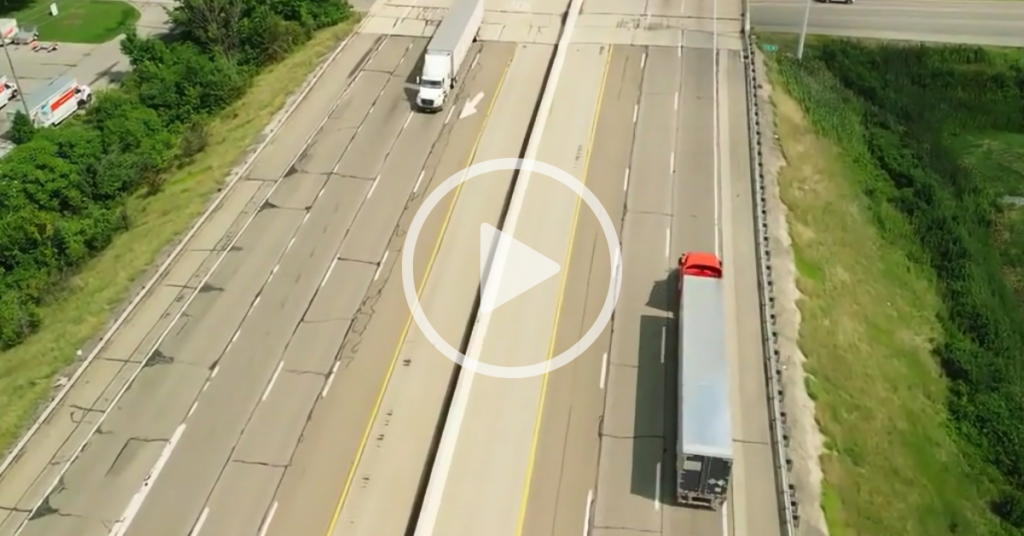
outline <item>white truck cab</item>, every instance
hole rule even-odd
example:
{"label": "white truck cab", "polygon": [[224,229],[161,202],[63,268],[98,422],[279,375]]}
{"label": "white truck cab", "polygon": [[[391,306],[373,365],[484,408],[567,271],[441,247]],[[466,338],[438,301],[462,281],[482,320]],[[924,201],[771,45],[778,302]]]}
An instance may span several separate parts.
{"label": "white truck cab", "polygon": [[429,51],[424,57],[423,69],[418,80],[419,90],[417,96],[417,106],[426,111],[437,111],[441,109],[446,101],[449,90],[454,86],[454,82],[451,70],[452,63],[450,54]]}
{"label": "white truck cab", "polygon": [[2,108],[19,95],[19,91],[18,87],[4,76],[0,76],[0,108]]}
{"label": "white truck cab", "polygon": [[417,79],[418,90],[415,101],[418,108],[427,112],[437,112],[443,109],[456,85],[456,79],[475,39],[483,20],[483,0],[454,0],[453,4],[428,44],[420,74]]}

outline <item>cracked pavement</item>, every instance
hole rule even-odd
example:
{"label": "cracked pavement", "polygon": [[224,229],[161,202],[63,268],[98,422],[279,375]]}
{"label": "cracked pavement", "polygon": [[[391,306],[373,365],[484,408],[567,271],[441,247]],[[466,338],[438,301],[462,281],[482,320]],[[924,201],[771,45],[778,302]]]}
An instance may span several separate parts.
{"label": "cracked pavement", "polygon": [[[447,122],[444,114],[414,114],[405,91],[427,39],[361,34],[354,37],[243,178],[191,241],[167,274],[93,362],[54,414],[0,480],[0,536],[187,536],[197,523],[218,536],[254,536],[276,510],[270,534],[314,533],[325,528],[358,448],[408,312],[396,267],[406,229],[426,192],[463,167],[484,122],[481,114],[466,121]],[[479,63],[484,76],[468,74],[466,88],[493,92],[515,45],[500,44]],[[419,279],[441,228],[443,214],[431,215],[415,254]],[[436,417],[437,410],[406,399],[404,414]],[[414,490],[419,480],[412,478],[394,483]],[[507,145],[519,150],[522,134]]]}

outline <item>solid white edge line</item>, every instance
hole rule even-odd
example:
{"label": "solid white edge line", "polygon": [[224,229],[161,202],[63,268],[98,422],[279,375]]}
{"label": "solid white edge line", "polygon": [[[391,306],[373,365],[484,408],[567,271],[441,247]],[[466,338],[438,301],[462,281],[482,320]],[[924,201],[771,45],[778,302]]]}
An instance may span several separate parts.
{"label": "solid white edge line", "polygon": [[200,516],[198,520],[191,531],[190,530],[189,536],[197,536],[201,533],[202,528],[205,523],[210,511],[209,507],[205,507]]}
{"label": "solid white edge line", "polygon": [[279,364],[269,382],[261,398],[261,402],[265,402],[278,378],[283,368],[284,362],[282,359]]}
{"label": "solid white edge line", "polygon": [[130,501],[123,514],[114,524],[107,536],[123,536],[127,531],[135,517],[138,513],[147,495],[152,489],[184,432],[186,425],[182,423],[175,432],[162,450],[160,455],[140,487]]}
{"label": "solid white edge line", "polygon": [[638,118],[638,110],[639,104],[635,104],[634,106],[633,117],[633,123],[636,123]]}
{"label": "solid white edge line", "polygon": [[670,256],[670,250],[671,232],[669,228],[666,228],[665,233],[665,256],[668,257]]}
{"label": "solid white edge line", "polygon": [[728,501],[724,501],[722,507],[722,535],[725,536],[729,535],[728,528]]}
{"label": "solid white edge line", "polygon": [[[460,430],[475,374],[468,370],[463,370],[458,378],[452,403],[442,433],[413,536],[432,536],[434,531]],[[573,31],[581,9],[583,0],[570,0],[565,23],[557,43],[547,82],[542,93],[523,160],[535,160],[538,152],[556,91]],[[531,173],[531,169],[523,168],[515,185],[501,231],[513,236],[523,204]],[[466,357],[479,356],[492,314],[478,314],[467,345]],[[511,241],[500,241],[485,280],[501,281]],[[481,303],[492,303],[498,286],[492,285],[486,287]]]}
{"label": "solid white edge line", "polygon": [[276,500],[272,505],[260,527],[259,532],[259,536],[266,536],[275,514],[278,506],[278,502]]}
{"label": "solid white edge line", "polygon": [[640,69],[643,70],[645,66],[647,57],[647,51],[643,52],[641,60]]}
{"label": "solid white edge line", "polygon": [[602,365],[599,386],[601,390],[605,389],[608,369],[609,352],[604,352],[602,359]]}
{"label": "solid white edge line", "polygon": [[624,192],[628,190],[630,168],[626,166],[624,178],[623,189]]}
{"label": "solid white edge line", "polygon": [[713,138],[714,142],[713,151],[714,172],[713,170],[714,190],[715,226],[715,241],[716,253],[720,259],[722,255],[721,234],[721,221],[719,193],[721,186],[720,168],[721,144],[719,139],[720,101],[718,92],[720,86],[718,81],[719,67],[718,32],[718,2],[714,0],[712,21],[713,27],[712,67],[713,87]]}
{"label": "solid white edge line", "polygon": [[[1,477],[21,454],[25,447],[65,398],[90,365],[140,304],[146,299],[157,282],[161,280],[212,214],[222,208],[223,201],[231,194],[240,180],[249,170],[266,147],[271,143],[294,112],[355,35],[359,34],[369,17],[365,17],[315,71],[309,75],[301,88],[262,132],[267,134],[264,139],[241,165],[233,169],[229,175],[229,179],[221,192],[186,233],[153,275],[135,295],[124,310],[98,342],[96,346],[77,368],[70,379],[51,401],[28,430],[8,453],[0,467]],[[324,121],[318,125],[309,139],[316,134],[329,117],[325,116]]]}
{"label": "solid white edge line", "polygon": [[446,117],[444,123],[444,124],[448,124],[456,108],[456,107],[453,102],[450,108],[449,112]]}

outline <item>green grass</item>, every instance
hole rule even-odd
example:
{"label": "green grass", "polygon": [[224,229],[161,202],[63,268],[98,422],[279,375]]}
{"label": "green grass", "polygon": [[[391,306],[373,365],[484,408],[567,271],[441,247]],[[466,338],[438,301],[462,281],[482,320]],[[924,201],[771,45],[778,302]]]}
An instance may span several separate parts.
{"label": "green grass", "polygon": [[[873,170],[859,128],[860,114],[833,78],[809,76],[801,79],[783,75],[769,53],[776,127],[787,163],[780,174],[781,197],[790,210],[789,223],[797,264],[801,314],[800,347],[807,358],[808,386],[817,402],[817,419],[829,449],[821,458],[824,479],[822,500],[831,536],[918,536],[999,534],[1003,529],[987,509],[986,500],[994,495],[994,474],[966,455],[951,435],[946,410],[946,383],[932,354],[933,344],[943,334],[937,317],[942,307],[933,271],[910,260],[918,257],[907,230],[908,223],[895,210],[873,206],[863,191]],[[792,50],[793,40],[774,35],[762,37],[761,42],[779,45],[781,51]]]}
{"label": "green grass", "polygon": [[341,25],[321,31],[312,40],[289,57],[261,74],[243,98],[213,121],[209,128],[210,140],[208,147],[190,165],[171,176],[161,192],[151,197],[141,195],[131,200],[129,207],[133,227],[116,238],[109,248],[69,281],[64,295],[44,308],[42,328],[19,346],[0,354],[0,432],[0,451],[6,451],[25,428],[51,392],[55,377],[75,362],[77,350],[103,330],[113,311],[127,299],[136,280],[155,263],[160,253],[182,234],[203,211],[210,199],[224,183],[225,177],[240,160],[278,110],[322,60],[358,24],[355,18]]}
{"label": "green grass", "polygon": [[55,17],[51,16],[49,10],[50,1],[42,0],[5,16],[17,19],[20,26],[37,26],[40,41],[50,41],[66,43],[98,44],[108,42],[123,33],[124,29],[133,25],[139,20],[141,13],[133,6],[120,0],[70,0],[57,3],[59,14]]}
{"label": "green grass", "polygon": [[996,237],[1005,277],[1024,304],[1024,134],[992,132],[983,134],[966,135],[954,142],[959,147],[964,160],[972,166],[978,176],[1003,196],[1021,204],[1008,202],[997,220]]}

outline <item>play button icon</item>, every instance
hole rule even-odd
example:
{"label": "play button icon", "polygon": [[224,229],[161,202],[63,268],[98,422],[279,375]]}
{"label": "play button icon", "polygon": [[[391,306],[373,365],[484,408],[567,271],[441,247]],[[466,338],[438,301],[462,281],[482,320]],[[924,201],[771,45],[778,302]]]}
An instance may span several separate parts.
{"label": "play button icon", "polygon": [[[620,243],[614,222],[594,193],[569,173],[554,166],[531,159],[504,158],[479,162],[448,177],[426,196],[410,222],[402,247],[401,274],[404,294],[413,320],[426,340],[452,362],[474,373],[497,378],[512,379],[542,376],[570,363],[600,338],[612,317],[621,286],[622,262]],[[507,366],[482,361],[483,342],[488,336],[492,319],[500,327],[504,321],[492,313],[499,307],[542,283],[553,286],[552,275],[566,276],[565,268],[539,252],[514,239],[531,174],[543,175],[556,180],[580,197],[597,218],[604,236],[611,270],[608,290],[594,323],[581,336],[578,341],[557,355],[527,365]],[[456,278],[465,282],[467,268],[472,275],[474,260],[460,255],[472,252],[475,223],[468,224],[479,211],[472,198],[459,197],[462,184],[500,171],[506,178],[509,171],[520,173],[509,203],[503,231],[487,224],[480,224],[480,296],[464,351],[455,348],[432,325],[418,299],[435,276],[430,274],[429,263],[423,280],[416,282],[414,262],[417,241],[430,213],[451,193],[455,191],[443,229],[456,213],[461,221],[456,239],[471,241],[465,246],[450,249],[449,269],[456,267],[460,273],[441,276],[441,282]],[[524,298],[522,305],[532,310],[551,306],[550,300],[532,300],[528,304]],[[441,248],[439,241],[430,258],[430,264]],[[561,291],[551,287],[551,295]],[[517,318],[504,318],[514,324]]]}
{"label": "play button icon", "polygon": [[[560,272],[560,265],[507,234],[484,222],[480,228],[480,252],[481,296],[487,297],[480,304],[480,313],[488,313]],[[503,270],[492,271],[490,266],[494,259],[499,247],[507,249]],[[496,272],[500,280],[490,281],[487,275],[494,276]]]}

